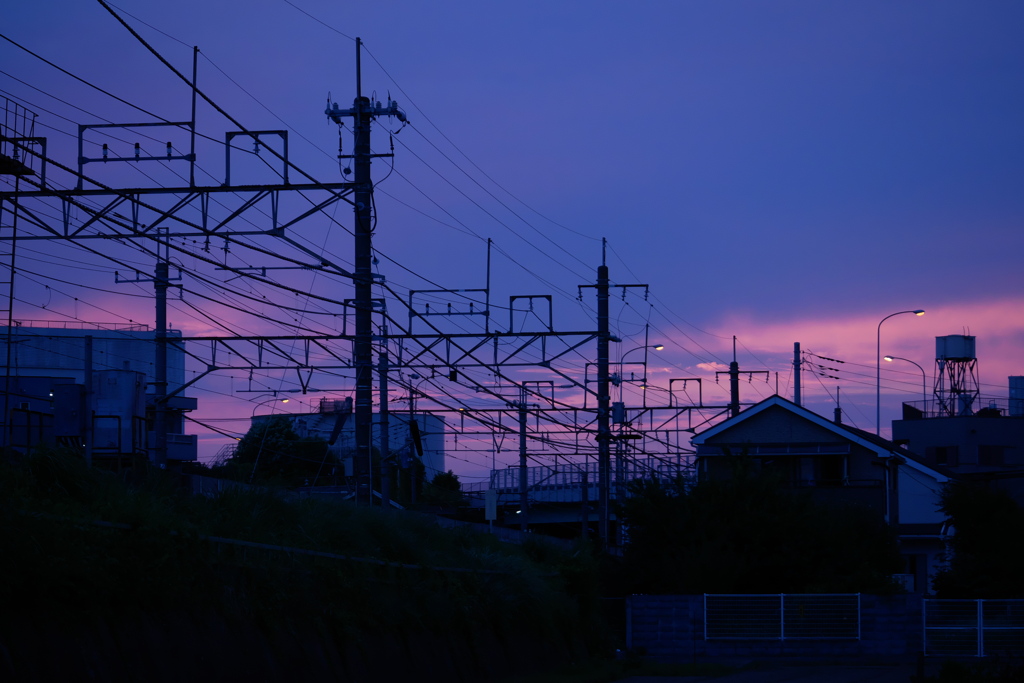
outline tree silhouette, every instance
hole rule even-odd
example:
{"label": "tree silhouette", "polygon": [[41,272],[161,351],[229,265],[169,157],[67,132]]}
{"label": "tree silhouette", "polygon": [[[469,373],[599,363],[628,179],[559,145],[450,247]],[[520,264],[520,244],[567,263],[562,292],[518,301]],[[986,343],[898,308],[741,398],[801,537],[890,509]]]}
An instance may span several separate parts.
{"label": "tree silhouette", "polygon": [[732,459],[732,478],[694,483],[681,478],[667,484],[652,479],[635,483],[620,512],[629,533],[624,559],[625,576],[630,588],[637,592],[664,593],[890,592],[895,588],[889,575],[899,571],[900,561],[895,536],[879,515],[859,508],[817,505],[809,496],[786,489],[773,475],[754,471],[750,458],[739,457]]}

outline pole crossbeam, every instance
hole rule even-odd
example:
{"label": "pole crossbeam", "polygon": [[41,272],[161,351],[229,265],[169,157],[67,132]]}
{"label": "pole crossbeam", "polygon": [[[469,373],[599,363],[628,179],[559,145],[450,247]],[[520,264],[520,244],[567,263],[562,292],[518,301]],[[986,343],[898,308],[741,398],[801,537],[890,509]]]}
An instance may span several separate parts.
{"label": "pole crossbeam", "polygon": [[[18,193],[19,202],[14,205],[23,220],[43,233],[19,235],[20,240],[140,238],[153,236],[157,228],[169,227],[166,237],[183,238],[259,235],[279,236],[313,214],[326,210],[339,201],[350,203],[351,183],[328,184],[231,186],[184,188],[151,188],[43,191]],[[328,197],[315,200],[310,208],[285,217],[280,215],[280,192],[328,192]],[[264,229],[234,229],[233,224],[266,200],[271,204],[272,227]],[[226,208],[227,216],[215,218],[209,210],[209,198],[214,193],[229,193],[240,200],[238,206]],[[40,215],[44,199],[55,199],[61,202],[61,218],[57,223]],[[142,199],[150,195],[170,195],[177,198],[169,208],[162,208]],[[111,197],[110,201],[98,208],[79,200],[83,197]],[[76,225],[72,224],[73,209],[90,216]],[[0,191],[0,202],[13,202],[15,193]],[[130,217],[114,212],[125,204]],[[185,210],[192,210],[197,215],[186,217]],[[100,228],[94,232],[84,232],[94,226]],[[39,200],[40,206],[31,203],[32,198]],[[0,240],[10,240],[10,236],[2,235]],[[259,223],[265,222],[265,217],[260,216]]]}

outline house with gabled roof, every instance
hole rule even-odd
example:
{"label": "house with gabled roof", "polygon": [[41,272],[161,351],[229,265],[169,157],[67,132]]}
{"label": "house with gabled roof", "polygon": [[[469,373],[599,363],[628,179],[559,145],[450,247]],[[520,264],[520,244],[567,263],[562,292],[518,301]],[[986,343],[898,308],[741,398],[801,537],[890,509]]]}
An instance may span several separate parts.
{"label": "house with gabled roof", "polygon": [[873,434],[842,424],[839,419],[829,420],[776,394],[696,435],[691,441],[696,451],[698,480],[730,477],[732,470],[727,455],[746,455],[758,469],[774,472],[787,487],[808,492],[817,500],[825,503],[858,506],[874,511],[897,531],[905,564],[904,585],[916,592],[929,593],[932,577],[944,560],[947,519],[939,509],[940,493],[952,473],[925,463],[921,457]]}

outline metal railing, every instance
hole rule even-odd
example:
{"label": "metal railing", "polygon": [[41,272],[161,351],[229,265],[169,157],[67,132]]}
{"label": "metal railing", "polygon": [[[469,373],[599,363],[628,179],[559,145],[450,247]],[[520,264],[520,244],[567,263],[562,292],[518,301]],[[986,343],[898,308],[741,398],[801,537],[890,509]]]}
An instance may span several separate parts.
{"label": "metal railing", "polygon": [[37,320],[24,319],[12,321],[15,327],[34,328],[63,329],[110,331],[125,331],[142,332],[149,331],[149,325],[141,323],[107,323],[80,321],[76,320],[69,321]]}
{"label": "metal railing", "polygon": [[[527,468],[527,489],[531,501],[551,503],[573,503],[582,501],[585,493],[588,500],[596,501],[599,495],[598,485],[600,476],[597,463],[592,461],[583,463],[568,462],[555,465],[532,466]],[[640,479],[658,479],[664,481],[691,476],[693,472],[692,462],[688,456],[668,456],[657,458],[648,458],[628,461],[620,468],[613,467],[610,474],[613,486],[620,490],[619,485]],[[520,489],[520,471],[518,466],[510,466],[506,469],[492,470],[489,482],[465,484],[462,488],[463,493],[478,494],[490,489],[496,489],[501,497],[518,496]]]}
{"label": "metal railing", "polygon": [[[584,463],[568,462],[551,465],[531,466],[527,468],[527,485],[531,490],[545,487],[580,487],[585,479],[590,484],[596,484],[599,476],[599,468],[596,460]],[[611,470],[613,480],[631,481],[636,479],[653,478],[668,480],[678,476],[686,476],[692,474],[693,463],[688,456],[673,455],[657,458],[647,458],[630,460]],[[505,489],[517,491],[519,487],[520,467],[510,465],[509,468],[492,470],[489,486],[500,490]]]}
{"label": "metal railing", "polygon": [[962,656],[983,657],[995,655],[1007,655],[1019,657],[1024,651],[1024,599],[986,599],[972,600],[930,599],[923,601],[923,611],[924,655],[929,656]]}
{"label": "metal railing", "polygon": [[906,408],[912,409],[911,414],[918,419],[924,419],[959,416],[996,417],[1024,417],[1024,399],[1018,398],[995,397],[979,396],[966,405],[955,403],[950,399],[944,402],[932,398],[925,401],[904,401],[905,408],[904,413],[906,419],[907,413]]}
{"label": "metal railing", "polygon": [[785,640],[860,639],[860,594],[704,594],[704,639]]}

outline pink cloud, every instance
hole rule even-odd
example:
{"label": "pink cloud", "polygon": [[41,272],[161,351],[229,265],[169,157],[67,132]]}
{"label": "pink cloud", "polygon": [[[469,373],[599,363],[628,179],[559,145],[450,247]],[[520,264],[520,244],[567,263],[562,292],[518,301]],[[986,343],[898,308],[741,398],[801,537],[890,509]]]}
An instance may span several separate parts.
{"label": "pink cloud", "polygon": [[[1004,298],[968,303],[952,303],[926,306],[926,314],[919,317],[908,314],[889,318],[882,326],[881,353],[907,357],[927,368],[934,363],[935,337],[964,334],[976,335],[979,365],[1002,374],[1023,374],[1024,368],[1024,298]],[[765,321],[750,318],[725,318],[714,330],[723,337],[736,334],[745,347],[753,352],[767,354],[792,353],[794,342],[800,342],[803,349],[831,357],[874,366],[878,325],[884,315],[868,316],[861,314],[847,316],[834,315]],[[726,348],[729,343],[722,339],[721,345]]]}
{"label": "pink cloud", "polygon": [[[775,390],[776,377],[780,394],[792,399],[794,382],[793,367],[794,342],[799,342],[806,359],[823,367],[803,366],[802,393],[805,405],[830,418],[837,391],[847,419],[861,427],[873,429],[875,417],[876,365],[876,337],[879,321],[889,313],[874,315],[824,311],[789,318],[724,314],[720,321],[706,328],[715,335],[701,340],[707,350],[721,358],[732,358],[732,335],[737,335],[740,371],[769,370],[769,388],[764,387],[761,377],[741,377],[741,399],[744,403],[756,401]],[[881,329],[881,352],[916,362],[925,371],[924,383],[930,395],[935,373],[935,337],[964,334],[975,335],[982,397],[1007,397],[1007,376],[1024,374],[1024,297],[1002,297],[969,302],[913,303],[901,307],[909,310],[919,305],[927,311],[924,316],[900,315],[887,319]],[[921,372],[907,362],[882,363],[882,411],[883,433],[887,430],[888,421],[899,416],[900,402],[921,400]],[[714,396],[727,391],[727,384],[714,383],[715,373],[729,369],[721,362],[702,362],[689,369],[706,377],[705,389]],[[901,310],[899,305],[891,307],[889,312]],[[685,347],[689,344],[685,339],[678,342]]]}

